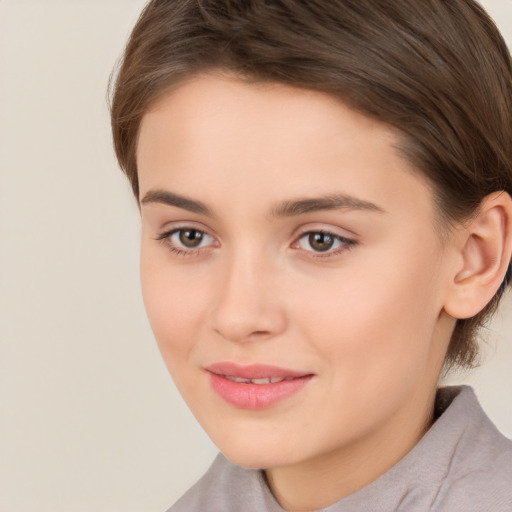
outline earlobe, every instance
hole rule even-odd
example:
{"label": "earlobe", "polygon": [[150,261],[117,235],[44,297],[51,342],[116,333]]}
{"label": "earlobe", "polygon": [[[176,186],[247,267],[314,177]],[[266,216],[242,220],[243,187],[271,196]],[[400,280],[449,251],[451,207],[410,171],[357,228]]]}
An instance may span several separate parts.
{"label": "earlobe", "polygon": [[512,200],[506,192],[496,192],[484,198],[476,215],[467,221],[460,233],[459,265],[455,272],[444,307],[445,311],[453,317],[459,319],[469,318],[476,315],[484,308],[496,293],[504,279],[510,263],[512,248]]}

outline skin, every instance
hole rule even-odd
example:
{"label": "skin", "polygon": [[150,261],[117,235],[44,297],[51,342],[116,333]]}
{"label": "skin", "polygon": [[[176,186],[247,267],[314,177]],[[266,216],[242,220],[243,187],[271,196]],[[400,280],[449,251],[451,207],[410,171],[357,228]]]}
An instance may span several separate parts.
{"label": "skin", "polygon": [[[446,312],[445,303],[453,298],[454,275],[463,269],[461,236],[440,237],[434,201],[428,183],[397,153],[397,136],[391,128],[357,113],[325,93],[272,84],[247,84],[225,75],[200,75],[163,96],[143,118],[137,149],[142,217],[141,278],[146,309],[161,353],[182,395],[207,433],[229,459],[245,467],[264,468],[272,491],[284,509],[309,510],[324,507],[368,484],[401,459],[430,427],[436,387],[455,320]],[[315,374],[302,391],[265,410],[245,410],[227,404],[211,388],[205,366],[221,361],[267,364]],[[283,202],[337,195],[353,199],[338,207],[283,214]],[[189,249],[180,243],[179,234],[163,236],[178,228],[192,228],[205,233],[199,249]],[[332,251],[315,252],[305,232],[332,232],[335,241]],[[165,204],[169,192],[202,204],[205,208],[182,201],[180,206]]]}

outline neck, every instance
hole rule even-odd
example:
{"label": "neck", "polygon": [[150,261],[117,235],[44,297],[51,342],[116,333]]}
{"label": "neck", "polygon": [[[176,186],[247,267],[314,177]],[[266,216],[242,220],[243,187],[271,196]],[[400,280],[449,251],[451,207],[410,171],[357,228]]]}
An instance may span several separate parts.
{"label": "neck", "polygon": [[343,446],[338,449],[291,466],[270,469],[266,470],[266,477],[270,488],[280,505],[287,510],[297,512],[313,510],[326,507],[366,486],[383,474],[407,454],[420,440],[432,424],[436,386],[427,395],[414,393],[408,402],[391,420],[376,431],[361,438],[349,446]]}

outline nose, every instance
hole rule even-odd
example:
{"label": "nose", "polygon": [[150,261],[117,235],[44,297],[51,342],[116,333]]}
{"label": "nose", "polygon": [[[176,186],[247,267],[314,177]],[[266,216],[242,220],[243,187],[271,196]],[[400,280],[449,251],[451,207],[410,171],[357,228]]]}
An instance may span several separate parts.
{"label": "nose", "polygon": [[210,320],[214,331],[227,340],[235,342],[270,339],[282,333],[286,328],[287,323],[284,305],[280,291],[275,265],[256,254],[234,257],[225,262],[225,267],[218,277],[220,285],[217,300],[212,309]]}

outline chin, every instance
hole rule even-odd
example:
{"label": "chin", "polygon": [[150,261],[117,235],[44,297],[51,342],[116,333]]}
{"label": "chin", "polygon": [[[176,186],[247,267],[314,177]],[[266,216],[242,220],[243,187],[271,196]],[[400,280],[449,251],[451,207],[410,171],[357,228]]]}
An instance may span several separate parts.
{"label": "chin", "polygon": [[225,457],[233,463],[244,468],[251,469],[267,469],[286,466],[294,463],[285,457],[280,456],[280,454],[265,452],[263,450],[241,451],[229,447],[228,449],[221,451]]}
{"label": "chin", "polygon": [[264,433],[251,432],[246,431],[246,435],[241,436],[237,435],[228,435],[224,434],[221,439],[211,436],[212,440],[227,459],[239,466],[250,469],[265,469],[292,465],[300,461],[300,454],[296,446],[290,446],[282,440],[287,438],[280,435],[278,439],[271,435],[267,437]]}

